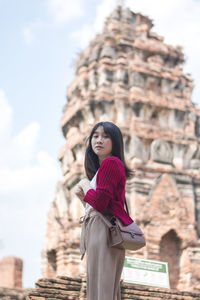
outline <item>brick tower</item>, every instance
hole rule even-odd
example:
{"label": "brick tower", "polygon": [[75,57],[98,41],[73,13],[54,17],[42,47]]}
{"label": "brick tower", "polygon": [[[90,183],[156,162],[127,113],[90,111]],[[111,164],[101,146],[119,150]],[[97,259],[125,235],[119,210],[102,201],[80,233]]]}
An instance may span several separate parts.
{"label": "brick tower", "polygon": [[102,34],[96,36],[78,58],[76,65],[76,76],[68,88],[67,95],[68,102],[64,108],[61,124],[63,133],[66,138],[66,143],[61,150],[59,156],[63,173],[63,181],[58,183],[55,198],[51,205],[48,217],[47,234],[43,254],[43,277],[49,277],[60,275],[78,275],[84,272],[84,266],[80,260],[79,248],[80,230],[77,219],[84,214],[83,206],[74,194],[75,185],[84,175],[83,164],[86,138],[94,124],[100,121],[111,121],[120,127],[123,133],[125,142],[125,153],[129,166],[135,169],[135,177],[127,182],[127,197],[132,216],[145,232],[147,243],[146,247],[133,255],[142,258],[168,261],[170,276],[170,284],[172,288],[189,290],[200,289],[200,170],[200,110],[191,101],[191,95],[193,87],[193,81],[191,77],[183,72],[182,65],[184,61],[184,56],[180,47],[174,47],[164,43],[164,39],[152,31],[153,22],[147,17],[118,6],[107,19]]}
{"label": "brick tower", "polygon": [[4,258],[0,260],[0,287],[18,289],[22,289],[22,278],[23,266],[23,262],[20,258],[11,256],[7,257],[4,257]]}

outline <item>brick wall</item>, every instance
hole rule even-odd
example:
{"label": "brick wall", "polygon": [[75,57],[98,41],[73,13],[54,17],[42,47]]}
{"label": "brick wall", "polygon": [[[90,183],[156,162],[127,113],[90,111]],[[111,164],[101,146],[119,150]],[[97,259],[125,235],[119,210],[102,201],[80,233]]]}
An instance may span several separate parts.
{"label": "brick wall", "polygon": [[[85,278],[73,278],[61,276],[54,279],[41,279],[37,281],[35,290],[34,288],[28,293],[27,300],[48,300],[53,299],[86,300],[86,283]],[[153,300],[168,299],[187,300],[196,299],[200,299],[200,293],[181,291],[175,290],[161,289],[136,285],[122,283],[121,288],[122,296],[122,300],[134,299]]]}
{"label": "brick wall", "polygon": [[15,288],[22,288],[22,278],[23,262],[20,258],[14,257],[6,257],[1,260],[0,261],[0,287]]}
{"label": "brick wall", "polygon": [[0,286],[0,299],[3,300],[26,300],[27,292],[28,294],[29,290],[18,289],[8,288],[1,288]]}

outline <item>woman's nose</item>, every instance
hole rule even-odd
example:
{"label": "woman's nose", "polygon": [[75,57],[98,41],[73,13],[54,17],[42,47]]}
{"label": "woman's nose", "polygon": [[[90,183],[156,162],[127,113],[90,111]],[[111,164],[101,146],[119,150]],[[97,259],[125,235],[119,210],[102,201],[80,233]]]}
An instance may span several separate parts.
{"label": "woman's nose", "polygon": [[100,135],[97,139],[98,144],[99,143],[102,143],[102,139],[103,140],[101,136]]}

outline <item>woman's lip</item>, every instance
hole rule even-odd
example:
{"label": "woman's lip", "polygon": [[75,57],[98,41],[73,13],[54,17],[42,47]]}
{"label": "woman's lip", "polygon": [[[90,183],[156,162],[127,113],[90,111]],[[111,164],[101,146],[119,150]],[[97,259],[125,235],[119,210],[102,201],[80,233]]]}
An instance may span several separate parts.
{"label": "woman's lip", "polygon": [[100,149],[104,147],[100,146],[97,146],[94,148],[98,149],[96,148],[100,148]]}

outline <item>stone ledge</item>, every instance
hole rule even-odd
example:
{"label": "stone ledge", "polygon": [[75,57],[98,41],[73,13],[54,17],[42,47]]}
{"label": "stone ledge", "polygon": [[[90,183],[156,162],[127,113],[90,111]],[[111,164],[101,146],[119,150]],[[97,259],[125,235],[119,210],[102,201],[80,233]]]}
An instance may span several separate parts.
{"label": "stone ledge", "polygon": [[31,291],[31,289],[18,289],[8,288],[0,287],[0,299],[3,300],[9,300],[13,299],[18,300],[26,300],[27,294],[29,294]]}
{"label": "stone ledge", "polygon": [[[28,294],[27,300],[42,300],[46,299],[48,300],[59,299],[82,300],[86,300],[86,283],[85,278],[73,278],[67,277],[61,276],[63,277],[57,277],[54,279],[40,279],[36,284],[36,288],[31,290]],[[162,289],[151,287],[142,286],[125,283],[121,282],[121,288],[122,300],[134,299],[153,300],[168,299],[187,300],[196,299],[200,299],[200,292],[191,292],[174,290]]]}

